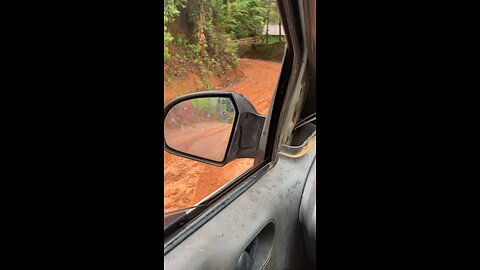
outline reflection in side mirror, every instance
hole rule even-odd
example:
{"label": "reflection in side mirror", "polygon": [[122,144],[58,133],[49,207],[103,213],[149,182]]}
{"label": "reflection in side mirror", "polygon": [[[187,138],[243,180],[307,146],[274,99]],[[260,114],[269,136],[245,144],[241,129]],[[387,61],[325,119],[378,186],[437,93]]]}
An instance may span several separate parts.
{"label": "reflection in side mirror", "polygon": [[177,104],[168,111],[164,121],[164,135],[165,143],[171,148],[177,151],[193,156],[218,162],[224,161],[227,153],[230,139],[232,135],[236,112],[234,105],[231,99],[227,97],[199,97],[183,101]]}
{"label": "reflection in side mirror", "polygon": [[262,132],[266,118],[259,114],[248,99],[243,95],[229,91],[205,91],[192,93],[176,98],[164,106],[164,150],[175,155],[216,166],[224,166],[237,158],[254,158],[259,161],[264,159],[266,140],[260,145],[260,138],[269,134]]}

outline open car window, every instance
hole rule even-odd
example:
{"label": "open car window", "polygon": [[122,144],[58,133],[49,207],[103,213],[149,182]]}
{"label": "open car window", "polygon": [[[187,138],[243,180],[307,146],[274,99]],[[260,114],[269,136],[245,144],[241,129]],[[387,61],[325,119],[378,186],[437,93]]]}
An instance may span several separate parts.
{"label": "open car window", "polygon": [[[278,7],[276,1],[170,1],[164,1],[164,105],[193,93],[216,91],[230,91],[244,96],[252,105],[257,113],[269,119],[272,113],[272,106],[282,70],[287,40]],[[203,155],[213,163],[221,161],[226,151],[226,142],[230,141],[231,129],[235,116],[229,115],[228,105],[220,101],[204,99],[187,100],[171,109],[172,113],[164,118],[165,143],[186,155],[176,155],[164,150],[164,215],[164,228],[167,235],[173,232],[209,206],[216,197],[228,192],[234,180],[251,175],[254,168],[259,169],[266,156],[265,150],[267,143],[266,138],[262,139],[263,153],[245,158],[237,158],[222,166],[218,166],[192,159],[188,154]],[[256,129],[267,137],[272,135],[262,126]],[[271,123],[266,120],[265,127]]]}

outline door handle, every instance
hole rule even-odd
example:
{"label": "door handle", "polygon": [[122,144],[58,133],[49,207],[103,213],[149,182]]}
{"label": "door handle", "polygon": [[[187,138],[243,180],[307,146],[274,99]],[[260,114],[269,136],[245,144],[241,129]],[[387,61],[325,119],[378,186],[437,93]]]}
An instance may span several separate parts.
{"label": "door handle", "polygon": [[275,230],[273,222],[269,222],[261,231],[247,246],[241,254],[236,265],[235,270],[257,270],[262,269],[268,262],[270,258],[271,252],[273,247],[274,233]]}
{"label": "door handle", "polygon": [[255,254],[257,246],[258,240],[258,235],[245,249],[242,253],[235,268],[235,270],[251,270],[252,268],[255,257]]}

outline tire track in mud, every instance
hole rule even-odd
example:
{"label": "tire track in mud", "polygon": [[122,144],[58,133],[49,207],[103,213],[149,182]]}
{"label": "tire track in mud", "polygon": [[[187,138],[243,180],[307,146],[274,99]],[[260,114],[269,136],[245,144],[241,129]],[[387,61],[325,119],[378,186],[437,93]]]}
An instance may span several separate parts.
{"label": "tire track in mud", "polygon": [[[223,167],[218,167],[172,155],[164,151],[164,211],[166,212],[181,208],[192,206],[235,177],[242,173],[253,165],[253,159],[239,159],[232,162]],[[217,89],[232,91],[243,94],[249,99],[260,114],[267,115],[269,109],[279,76],[281,68],[281,64],[267,61],[247,59],[241,59],[240,64],[241,68],[237,78],[232,81],[229,85]],[[169,91],[167,86],[164,91]]]}

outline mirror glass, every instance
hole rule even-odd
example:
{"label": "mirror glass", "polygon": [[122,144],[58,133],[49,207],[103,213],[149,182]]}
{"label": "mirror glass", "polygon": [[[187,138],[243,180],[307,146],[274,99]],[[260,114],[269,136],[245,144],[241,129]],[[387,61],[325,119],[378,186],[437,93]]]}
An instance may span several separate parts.
{"label": "mirror glass", "polygon": [[206,98],[195,98],[181,102],[174,106],[168,113],[164,121],[164,133],[165,143],[172,149],[194,156],[219,162],[223,161],[226,153],[233,127],[236,113],[235,108],[231,100],[225,97],[210,97]]}

